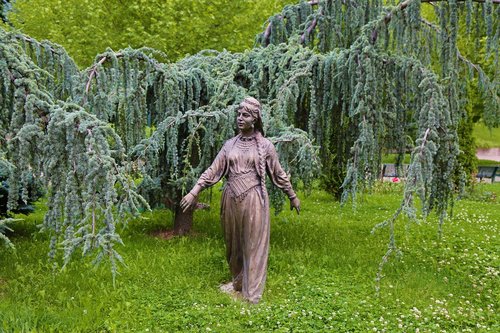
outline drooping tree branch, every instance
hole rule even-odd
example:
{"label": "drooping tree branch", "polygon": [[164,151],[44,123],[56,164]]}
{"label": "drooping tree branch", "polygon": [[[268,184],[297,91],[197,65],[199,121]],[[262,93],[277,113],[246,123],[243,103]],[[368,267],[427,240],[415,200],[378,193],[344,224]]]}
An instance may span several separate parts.
{"label": "drooping tree branch", "polygon": [[[269,37],[271,35],[272,27],[272,22],[269,22],[267,26],[263,36],[265,45],[267,46]],[[316,0],[313,0],[306,3],[312,6],[318,5],[320,1]],[[317,23],[317,21],[315,18],[312,24],[311,23],[312,28],[308,29],[308,33],[310,33],[315,27]],[[301,43],[304,43],[305,38],[303,34],[301,38]],[[282,20],[284,16],[278,15],[277,17]]]}
{"label": "drooping tree branch", "polygon": [[[311,23],[311,25],[307,28],[306,32],[301,35],[301,44],[305,44],[304,43],[307,35],[308,37],[316,27],[318,21],[319,20],[315,17]],[[321,14],[322,13],[318,14],[321,15]]]}
{"label": "drooping tree branch", "polygon": [[[423,3],[431,3],[436,2],[449,1],[447,0],[419,0]],[[484,3],[488,0],[472,0],[472,2],[483,3]],[[492,0],[492,3],[495,4],[500,4],[500,0]],[[466,0],[456,0],[459,2],[464,2],[468,0]],[[410,2],[414,0],[412,0],[408,0],[404,2]]]}
{"label": "drooping tree branch", "polygon": [[[416,0],[406,0],[398,5],[397,8],[399,10],[403,10],[408,7],[411,3],[415,1]],[[386,24],[390,21],[395,11],[392,11],[386,15],[384,20]],[[421,3],[428,3],[432,4],[435,2],[449,1],[447,0],[420,0]],[[484,3],[487,1],[485,0],[472,0],[473,2]],[[492,0],[493,4],[500,4],[500,0]],[[463,2],[467,0],[456,0]]]}
{"label": "drooping tree branch", "polygon": [[[264,33],[264,38],[266,45],[267,46],[269,38],[270,34],[271,36],[272,28],[272,24],[270,21]],[[283,16],[279,15],[276,17],[281,20],[283,19]]]}
{"label": "drooping tree branch", "polygon": [[[476,64],[475,64],[470,60],[463,56],[457,47],[457,57],[463,62],[472,67],[480,74],[484,73],[483,72],[480,67]],[[441,31],[439,27],[432,23],[422,18],[421,17],[421,22],[434,30],[438,33],[442,32]]]}
{"label": "drooping tree branch", "polygon": [[90,71],[86,85],[84,94],[82,102],[84,104],[86,103],[87,97],[89,92],[92,79],[93,79],[97,72],[97,68],[104,63],[107,59],[107,57],[105,56],[103,57],[102,57],[100,61],[95,64],[91,67]]}
{"label": "drooping tree branch", "polygon": [[[391,20],[394,14],[399,11],[405,10],[412,2],[417,1],[415,0],[407,0],[401,3],[391,11],[387,13],[383,20],[385,25],[387,25]],[[378,32],[377,29],[373,29],[371,37],[372,43],[373,45],[376,41],[378,36]],[[420,0],[422,4],[423,3],[428,3],[432,4],[435,2],[448,1],[446,0]],[[486,0],[471,0],[474,2],[482,3],[486,2]],[[500,0],[492,0],[494,4],[500,4]],[[457,0],[460,1],[467,1],[465,0]]]}
{"label": "drooping tree branch", "polygon": [[[384,18],[384,23],[387,24],[390,22],[395,12],[406,9],[414,0],[406,0],[398,5],[395,9],[387,14]],[[301,34],[300,43],[304,44],[306,36],[310,35],[316,27],[318,22],[318,18],[316,16],[311,23],[307,28],[306,31]],[[268,46],[269,42],[269,38],[271,34],[272,28],[272,22],[269,22],[263,35],[264,45]],[[419,0],[423,3],[433,4],[436,2],[448,1],[446,0]],[[371,38],[374,44],[378,36],[378,32],[373,30]],[[306,3],[311,6],[319,5],[319,1],[310,1]],[[474,2],[480,3],[484,3],[488,0],[471,0]],[[492,4],[500,4],[500,0],[492,0]],[[283,16],[279,15],[278,18],[282,20]],[[456,1],[463,2],[467,0],[458,0]],[[344,5],[346,3],[345,0],[343,2]],[[321,13],[318,14],[321,15]]]}
{"label": "drooping tree branch", "polygon": [[[89,72],[88,73],[88,78],[85,85],[85,88],[82,100],[82,105],[85,105],[88,96],[90,91],[92,80],[96,77],[99,66],[102,66],[105,62],[110,60],[114,57],[115,58],[120,58],[124,57],[124,52],[117,52],[109,51],[104,53],[100,60],[85,71]],[[145,50],[153,51],[162,55],[162,56],[166,56],[160,52],[155,50],[151,50],[147,48],[139,49],[133,55],[139,60],[155,63],[154,64],[155,69],[159,71],[164,71],[161,63],[160,63],[153,58],[143,53],[142,51]]]}

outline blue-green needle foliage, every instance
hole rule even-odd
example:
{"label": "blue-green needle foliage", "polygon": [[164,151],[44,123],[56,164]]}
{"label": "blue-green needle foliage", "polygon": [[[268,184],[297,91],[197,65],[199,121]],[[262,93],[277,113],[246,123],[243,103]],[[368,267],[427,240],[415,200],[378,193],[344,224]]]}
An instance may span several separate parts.
{"label": "blue-green needle foliage", "polygon": [[[435,208],[442,220],[452,202],[456,184],[449,179],[460,172],[458,126],[466,116],[467,90],[463,78],[479,80],[485,107],[483,117],[492,126],[499,125],[498,72],[499,7],[488,0],[483,4],[453,0],[436,4],[437,23],[426,21],[421,14],[422,0],[391,1],[386,6],[382,0],[356,1],[327,0],[300,3],[271,18],[267,27],[257,38],[257,47],[243,53],[204,51],[175,63],[163,62],[166,56],[159,51],[148,49],[107,50],[96,57],[93,65],[80,72],[63,49],[49,42],[39,42],[21,34],[0,32],[0,103],[2,107],[0,147],[14,167],[11,178],[13,193],[23,189],[30,174],[43,178],[49,191],[49,208],[43,227],[54,234],[53,249],[62,244],[66,263],[75,249],[81,249],[85,255],[92,249],[99,248],[97,261],[108,254],[113,261],[121,259],[111,246],[120,240],[116,228],[121,214],[133,212],[149,205],[176,203],[213,159],[225,140],[234,135],[235,108],[245,96],[252,95],[262,102],[266,135],[275,143],[282,162],[294,181],[301,180],[307,190],[322,164],[322,183],[332,193],[355,200],[357,193],[371,186],[379,174],[382,152],[395,151],[401,155],[410,149],[412,157],[401,207],[384,225],[392,225],[401,212],[416,217],[415,200],[419,196],[425,215]],[[488,57],[496,67],[493,76],[461,55],[456,45],[460,17],[488,40]],[[271,196],[276,208],[280,208],[284,199],[274,192]],[[396,248],[392,233],[389,252]],[[137,193],[133,183],[140,183]]]}
{"label": "blue-green needle foliage", "polygon": [[[32,177],[42,180],[48,191],[48,210],[41,228],[52,234],[51,257],[56,258],[56,248],[63,248],[63,262],[68,262],[74,250],[81,249],[84,255],[98,248],[95,260],[99,262],[103,257],[110,259],[114,272],[116,268],[115,262],[122,259],[112,246],[121,240],[116,232],[116,225],[125,222],[128,216],[137,212],[137,207],[148,205],[135,190],[133,180],[127,176],[125,150],[121,139],[108,123],[104,122],[75,104],[60,100],[65,96],[69,97],[72,92],[61,88],[66,79],[71,80],[68,76],[76,67],[70,67],[54,71],[42,69],[33,62],[26,51],[14,36],[0,32],[0,58],[1,96],[0,103],[2,110],[2,132],[1,145],[2,153],[10,164],[8,209],[13,211],[18,203],[19,192],[27,200],[27,188]],[[56,62],[62,65],[61,59],[70,59],[63,53]],[[46,52],[55,52],[55,46]],[[43,45],[35,42],[35,46]]]}
{"label": "blue-green needle foliage", "polygon": [[[390,1],[386,7],[381,0],[368,0],[362,4],[349,1],[318,1],[316,5],[311,2],[287,7],[279,14],[271,18],[267,29],[257,37],[257,43],[266,46],[298,43],[312,50],[315,58],[307,63],[313,68],[308,72],[314,83],[305,82],[299,87],[287,91],[286,98],[295,92],[301,92],[298,107],[306,106],[307,112],[298,112],[308,124],[309,133],[316,137],[324,152],[323,159],[325,183],[336,188],[341,178],[344,199],[355,197],[359,190],[370,185],[379,174],[381,152],[389,150],[401,152],[413,150],[402,210],[414,217],[414,193],[420,197],[426,214],[435,207],[442,218],[452,201],[455,185],[449,180],[462,169],[456,160],[459,154],[457,128],[466,117],[465,110],[467,98],[466,80],[478,79],[481,94],[485,100],[483,118],[491,126],[498,126],[500,111],[498,92],[498,40],[500,33],[499,14],[500,6],[494,7],[492,0],[481,4],[470,1],[443,1],[434,4],[437,18],[437,24],[428,21],[420,14],[425,1]],[[488,49],[494,46],[495,51],[488,51],[486,56],[493,64],[490,78],[481,67],[463,57],[456,45],[460,18],[467,18],[467,28],[476,27],[476,39],[487,38]],[[341,169],[345,176],[337,177]]]}
{"label": "blue-green needle foliage", "polygon": [[[96,57],[96,64],[80,73],[73,66],[63,67],[43,66],[43,59],[52,59],[43,52],[54,52],[58,46],[45,47],[35,52],[25,51],[45,45],[22,35],[2,33],[2,56],[7,60],[4,67],[5,109],[9,111],[5,120],[6,141],[5,152],[14,166],[9,180],[11,196],[27,187],[24,179],[34,175],[44,181],[49,193],[48,208],[42,229],[53,234],[50,255],[55,259],[58,255],[57,249],[63,249],[61,255],[64,264],[68,263],[77,248],[85,255],[96,253],[96,263],[109,256],[115,273],[116,262],[122,259],[112,246],[121,241],[116,228],[126,220],[126,215],[166,200],[177,200],[209,164],[225,140],[234,134],[234,116],[237,105],[248,92],[233,81],[242,55],[232,55],[226,52],[200,55],[176,64],[159,63],[155,57],[163,54],[150,50],[125,50],[118,52],[108,51]],[[319,165],[317,150],[305,132],[278,122],[267,124],[267,131],[282,154],[284,166],[308,187],[316,176]],[[8,80],[19,62],[22,69],[18,75],[23,80]],[[58,82],[62,82],[71,77],[72,89],[61,90]],[[140,196],[133,185],[140,180]],[[193,67],[191,62],[203,62],[205,66]],[[15,200],[10,200],[10,209],[15,209]],[[282,205],[282,200],[276,200],[276,206]],[[233,67],[226,67],[232,61]]]}

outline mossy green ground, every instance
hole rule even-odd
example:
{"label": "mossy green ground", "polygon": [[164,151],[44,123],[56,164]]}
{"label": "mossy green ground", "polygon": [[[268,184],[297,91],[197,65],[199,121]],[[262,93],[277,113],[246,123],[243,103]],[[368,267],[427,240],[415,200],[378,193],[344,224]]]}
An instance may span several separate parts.
{"label": "mossy green ground", "polygon": [[36,225],[43,219],[41,211],[12,226],[15,231],[10,237],[16,247],[15,255],[4,248],[0,248],[0,331],[13,332],[83,331],[88,332],[172,332],[176,331],[215,332],[319,332],[323,331],[346,332],[384,331],[389,332],[498,332],[500,328],[499,304],[500,300],[500,206],[499,202],[500,183],[480,185],[466,199],[456,202],[453,218],[446,221],[440,238],[435,217],[416,223],[400,220],[396,226],[397,244],[404,254],[399,258],[393,258],[384,266],[379,295],[375,290],[375,279],[381,258],[387,249],[389,233],[385,228],[371,234],[373,226],[391,215],[401,200],[401,184],[383,183],[377,185],[371,195],[363,195],[355,211],[350,205],[342,208],[325,193],[316,189],[307,199],[303,195],[301,216],[288,211],[272,218],[271,246],[266,290],[261,304],[253,305],[233,299],[219,291],[219,286],[230,279],[218,217],[219,191],[214,190],[211,210],[196,212],[193,234],[187,237],[164,240],[151,236],[155,231],[170,228],[173,216],[167,211],[155,211],[129,223],[127,229],[121,232],[125,245],[119,248],[128,266],[121,268],[114,288],[108,265],[92,268],[90,259],[76,258],[66,270],[53,272],[52,264],[47,261],[48,237],[37,232]]}

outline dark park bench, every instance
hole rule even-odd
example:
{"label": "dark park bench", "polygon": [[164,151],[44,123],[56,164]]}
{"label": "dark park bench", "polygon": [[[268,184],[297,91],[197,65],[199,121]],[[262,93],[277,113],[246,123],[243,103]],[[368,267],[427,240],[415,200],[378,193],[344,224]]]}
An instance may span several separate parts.
{"label": "dark park bench", "polygon": [[382,168],[381,175],[382,178],[389,177],[399,177],[397,178],[405,177],[408,170],[409,165],[407,164],[400,165],[399,167],[395,164],[383,164]]}
{"label": "dark park bench", "polygon": [[476,175],[476,179],[477,178],[481,181],[484,179],[490,179],[492,183],[495,182],[495,178],[500,176],[500,166],[478,166],[478,171]]}
{"label": "dark park bench", "polygon": [[[391,178],[396,177],[400,178],[405,177],[409,166],[410,165],[404,164],[398,168],[395,164],[383,164],[381,172],[381,178]],[[485,180],[489,180],[493,183],[496,179],[500,179],[500,166],[478,166],[478,171],[476,177],[480,181]]]}

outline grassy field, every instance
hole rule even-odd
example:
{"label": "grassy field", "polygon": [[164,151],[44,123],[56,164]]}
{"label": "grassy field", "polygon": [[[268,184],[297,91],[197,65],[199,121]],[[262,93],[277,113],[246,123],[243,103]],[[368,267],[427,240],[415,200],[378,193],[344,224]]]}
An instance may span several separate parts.
{"label": "grassy field", "polygon": [[316,190],[307,198],[303,198],[301,215],[297,216],[288,211],[272,218],[271,248],[267,284],[263,299],[257,306],[233,299],[219,291],[219,286],[231,278],[224,257],[224,248],[218,218],[219,192],[215,191],[211,210],[196,213],[193,235],[188,237],[165,240],[153,237],[154,232],[172,227],[172,214],[166,211],[154,211],[130,223],[127,229],[121,232],[126,245],[119,249],[128,265],[121,268],[114,288],[108,266],[92,267],[91,258],[74,260],[65,271],[55,270],[47,260],[48,243],[47,236],[37,232],[36,225],[42,221],[40,212],[12,226],[16,231],[10,236],[17,249],[15,254],[0,247],[0,332],[67,332],[74,331],[97,332],[173,332],[178,331],[211,332],[323,332],[500,332],[500,257],[500,183],[479,185],[463,200],[456,202],[453,217],[445,222],[440,238],[435,217],[417,223],[400,220],[396,226],[397,242],[402,251],[402,257],[391,259],[384,267],[380,290],[377,295],[375,279],[381,258],[386,251],[389,234],[386,228],[371,234],[373,226],[391,215],[400,201],[401,184],[383,183],[376,186],[373,194],[364,196],[355,211],[350,207],[341,207],[322,191]]}
{"label": "grassy field", "polygon": [[481,123],[475,124],[473,134],[475,138],[477,147],[480,148],[489,148],[500,147],[500,128],[492,129],[488,129],[485,125]]}

